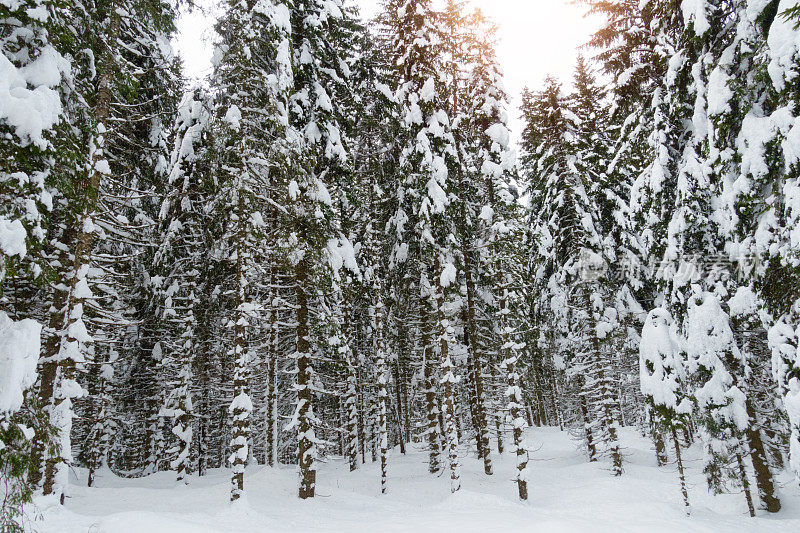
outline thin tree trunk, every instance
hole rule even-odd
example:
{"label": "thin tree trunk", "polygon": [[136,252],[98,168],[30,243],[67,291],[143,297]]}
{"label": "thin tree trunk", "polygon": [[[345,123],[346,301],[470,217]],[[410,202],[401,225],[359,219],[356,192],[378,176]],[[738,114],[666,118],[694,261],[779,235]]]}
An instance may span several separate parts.
{"label": "thin tree trunk", "polygon": [[[349,464],[350,471],[356,470],[358,466],[358,448],[359,444],[358,429],[358,423],[359,419],[358,406],[357,380],[356,371],[352,361],[348,361],[347,368],[345,399],[345,434],[346,444],[345,449]],[[362,448],[362,457],[363,455],[363,446]]]}
{"label": "thin tree trunk", "polygon": [[426,324],[422,324],[425,329],[422,336],[423,361],[424,369],[424,378],[426,387],[425,394],[425,399],[427,415],[427,423],[426,434],[428,442],[429,454],[429,473],[439,473],[440,467],[439,408],[438,409],[435,379],[435,366],[434,349],[430,341],[430,334],[427,330]]}
{"label": "thin tree trunk", "polygon": [[517,354],[518,346],[514,342],[510,334],[512,330],[508,323],[508,289],[504,288],[501,300],[499,316],[504,359],[502,363],[506,370],[507,380],[508,418],[512,428],[513,444],[516,457],[516,480],[520,500],[528,500],[527,473],[528,453],[522,444],[523,430],[525,423],[522,417],[523,404],[522,393],[520,386],[520,376],[517,366],[518,358]]}
{"label": "thin tree trunk", "polygon": [[691,510],[689,500],[686,484],[684,470],[681,453],[681,447],[674,424],[670,422],[670,427],[673,441],[681,486],[681,490],[684,502],[686,515],[688,516],[691,514]]}
{"label": "thin tree trunk", "polygon": [[583,420],[585,438],[589,460],[591,462],[597,462],[597,455],[596,446],[594,442],[593,435],[591,428],[591,423],[589,417],[587,401],[582,391],[583,387],[581,385],[581,392],[579,392],[579,398],[581,415]]}
{"label": "thin tree trunk", "polygon": [[404,434],[403,413],[403,405],[401,392],[399,362],[400,357],[395,360],[394,370],[396,405],[397,414],[398,434],[398,439],[401,455],[406,455]]}
{"label": "thin tree trunk", "polygon": [[378,373],[377,383],[378,387],[378,418],[380,449],[381,483],[381,493],[385,494],[387,490],[388,433],[387,422],[387,406],[388,396],[387,385],[389,374],[384,345],[384,307],[379,295],[374,307],[376,362],[376,369]]}
{"label": "thin tree trunk", "polygon": [[269,298],[270,308],[268,312],[267,337],[265,359],[267,367],[265,436],[266,446],[266,462],[268,466],[273,467],[277,464],[277,438],[278,434],[277,425],[277,310],[272,306],[273,299]]}
{"label": "thin tree trunk", "polygon": [[[477,341],[477,334],[475,304],[475,288],[472,271],[472,254],[465,236],[462,240],[462,255],[464,259],[464,271],[467,294],[467,303],[465,324],[468,356],[470,385],[468,389],[476,434],[477,447],[479,456],[483,461],[485,475],[492,475],[493,471],[490,453],[489,434],[481,369],[484,365]],[[462,214],[463,224],[466,224],[466,217]]]}
{"label": "thin tree trunk", "polygon": [[749,479],[740,453],[736,452],[736,458],[739,474],[746,500],[750,517],[755,517],[755,511],[752,498]]}

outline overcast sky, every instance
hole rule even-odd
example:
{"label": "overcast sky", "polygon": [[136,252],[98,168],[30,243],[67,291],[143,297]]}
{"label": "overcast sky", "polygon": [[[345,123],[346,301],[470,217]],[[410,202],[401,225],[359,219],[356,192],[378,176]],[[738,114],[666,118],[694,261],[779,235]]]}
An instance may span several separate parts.
{"label": "overcast sky", "polygon": [[[506,88],[512,98],[511,114],[515,138],[519,132],[518,110],[519,94],[525,85],[538,89],[546,75],[552,74],[568,82],[580,47],[599,24],[596,18],[588,19],[584,17],[585,7],[572,4],[572,0],[469,0],[470,5],[479,8],[498,24],[498,56],[504,70]],[[187,74],[191,77],[202,77],[210,71],[211,44],[214,38],[212,27],[215,16],[214,7],[216,0],[200,0],[208,9],[183,16],[179,22],[179,34],[176,45],[179,53],[184,58]],[[380,0],[355,0],[361,6],[362,14],[366,17],[373,16],[380,4]]]}

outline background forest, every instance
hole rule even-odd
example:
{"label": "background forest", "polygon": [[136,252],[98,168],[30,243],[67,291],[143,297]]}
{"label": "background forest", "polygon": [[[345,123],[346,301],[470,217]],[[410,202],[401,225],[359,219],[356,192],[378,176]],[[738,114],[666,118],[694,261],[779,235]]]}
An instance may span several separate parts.
{"label": "background forest", "polygon": [[[620,429],[632,426],[650,439],[657,464],[677,461],[676,485],[690,510],[681,452],[696,443],[704,449],[701,468],[713,493],[742,492],[749,509],[781,510],[775,475],[800,469],[800,10],[790,0],[584,0],[604,21],[565,87],[555,78],[523,93],[521,110],[508,109],[492,23],[461,0],[385,0],[377,19],[365,23],[345,0],[224,0],[211,76],[188,87],[170,44],[178,13],[190,0],[0,0],[0,474],[3,480],[0,530],[19,528],[17,517],[35,492],[65,502],[71,468],[86,468],[88,485],[104,470],[129,479],[169,470],[181,484],[220,467],[231,471],[231,501],[244,495],[246,464],[297,465],[299,498],[314,498],[319,462],[342,456],[351,471],[370,461],[380,462],[382,492],[392,491],[391,459],[413,447],[426,450],[429,472],[444,474],[453,492],[460,490],[463,457],[477,455],[487,476],[505,447],[516,456],[515,483],[523,501],[531,483],[526,429],[552,425],[570,432],[590,461],[606,462],[610,476],[626,475]],[[524,125],[518,149],[511,144],[508,116],[521,111]]]}

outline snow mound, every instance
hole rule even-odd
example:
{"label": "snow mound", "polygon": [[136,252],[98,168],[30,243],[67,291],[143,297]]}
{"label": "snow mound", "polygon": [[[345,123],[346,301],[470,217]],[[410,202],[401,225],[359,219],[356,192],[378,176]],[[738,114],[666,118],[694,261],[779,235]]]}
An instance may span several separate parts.
{"label": "snow mound", "polygon": [[452,511],[478,511],[490,509],[495,510],[502,509],[519,510],[521,506],[519,503],[512,502],[507,499],[495,495],[475,492],[462,489],[446,498],[441,502],[430,507],[430,509]]}
{"label": "snow mound", "polygon": [[36,321],[29,319],[14,321],[4,312],[0,310],[0,413],[17,411],[22,405],[24,391],[36,381],[37,374],[36,370],[40,347],[41,325]]}

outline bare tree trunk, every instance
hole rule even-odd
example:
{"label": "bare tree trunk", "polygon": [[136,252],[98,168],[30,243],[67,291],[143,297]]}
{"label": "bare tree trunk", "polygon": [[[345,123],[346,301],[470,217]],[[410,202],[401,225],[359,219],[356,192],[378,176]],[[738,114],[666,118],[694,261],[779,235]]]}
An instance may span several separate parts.
{"label": "bare tree trunk", "polygon": [[399,366],[399,362],[400,356],[395,360],[394,371],[396,404],[397,416],[398,432],[397,432],[400,451],[402,455],[406,455],[403,416],[403,407],[401,391],[401,383]]}

